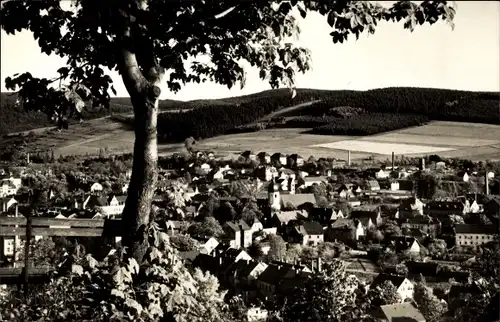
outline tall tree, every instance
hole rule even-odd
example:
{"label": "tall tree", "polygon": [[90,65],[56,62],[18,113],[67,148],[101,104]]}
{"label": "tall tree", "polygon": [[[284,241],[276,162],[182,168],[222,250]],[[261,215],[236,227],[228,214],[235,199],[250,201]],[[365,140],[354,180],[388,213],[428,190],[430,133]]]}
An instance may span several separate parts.
{"label": "tall tree", "polygon": [[[330,34],[334,43],[343,42],[351,35],[358,37],[364,30],[374,34],[378,21],[404,21],[404,27],[412,30],[419,24],[433,24],[441,18],[452,24],[455,10],[444,1],[425,1],[420,4],[404,1],[398,2],[389,7],[366,1],[246,1],[229,4],[225,1],[201,0],[190,1],[170,0],[129,0],[125,1],[75,0],[71,2],[59,0],[41,1],[14,1],[2,2],[2,29],[11,35],[26,29],[31,31],[43,52],[49,55],[53,53],[67,59],[67,65],[57,71],[60,75],[57,79],[37,78],[28,73],[6,77],[6,89],[17,90],[19,103],[27,109],[41,110],[58,122],[66,123],[68,117],[79,116],[87,101],[91,101],[93,106],[109,106],[110,91],[115,92],[112,81],[103,68],[118,71],[130,96],[134,111],[135,133],[133,169],[123,216],[126,229],[123,244],[131,248],[131,254],[141,262],[148,245],[146,236],[150,223],[151,204],[157,180],[157,117],[160,86],[168,72],[167,84],[170,90],[177,93],[185,83],[211,81],[231,87],[238,83],[245,85],[245,73],[240,62],[246,61],[260,70],[260,78],[268,80],[273,89],[283,85],[293,88],[296,71],[305,72],[311,67],[309,50],[294,45],[289,40],[299,33],[296,15],[291,15],[294,7],[303,19],[309,11],[314,11],[325,17],[333,30]],[[53,87],[58,82],[66,86]],[[71,3],[69,7],[60,3]]]}
{"label": "tall tree", "polygon": [[282,308],[280,315],[283,321],[360,321],[351,315],[355,312],[356,303],[354,290],[357,289],[359,282],[355,276],[346,274],[344,264],[340,261],[336,260],[325,264],[321,273],[309,275],[299,286],[287,293],[278,307]]}

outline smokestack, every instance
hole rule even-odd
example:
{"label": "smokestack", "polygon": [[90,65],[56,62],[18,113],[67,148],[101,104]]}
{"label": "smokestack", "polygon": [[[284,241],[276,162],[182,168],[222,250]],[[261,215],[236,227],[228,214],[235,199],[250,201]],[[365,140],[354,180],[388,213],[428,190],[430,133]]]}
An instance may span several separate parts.
{"label": "smokestack", "polygon": [[490,194],[489,191],[489,182],[488,173],[486,173],[485,176],[485,194],[488,196]]}
{"label": "smokestack", "polygon": [[421,158],[420,163],[420,170],[425,170],[425,158]]}
{"label": "smokestack", "polygon": [[351,152],[352,151],[348,150],[347,161],[347,165],[350,166],[351,166]]}
{"label": "smokestack", "polygon": [[391,161],[392,166],[391,170],[394,171],[395,161],[395,154],[396,153],[392,152],[392,163]]}

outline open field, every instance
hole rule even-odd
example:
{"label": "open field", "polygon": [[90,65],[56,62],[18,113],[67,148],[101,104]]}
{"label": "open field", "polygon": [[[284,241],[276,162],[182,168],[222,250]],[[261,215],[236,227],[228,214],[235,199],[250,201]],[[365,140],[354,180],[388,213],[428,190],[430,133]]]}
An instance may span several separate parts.
{"label": "open field", "polygon": [[410,144],[392,143],[387,143],[363,140],[347,140],[345,141],[341,141],[330,143],[315,145],[312,147],[322,147],[330,149],[358,151],[375,154],[391,155],[393,151],[396,155],[402,155],[443,152],[452,150],[452,148],[430,146]]}
{"label": "open field", "polygon": [[[426,125],[364,137],[303,134],[304,129],[271,129],[258,132],[224,135],[199,141],[197,145],[197,149],[214,151],[218,155],[226,157],[237,157],[242,151],[251,150],[257,153],[261,151],[288,153],[297,153],[306,158],[312,155],[316,157],[333,157],[346,160],[347,156],[346,150],[351,150],[351,159],[355,160],[373,156],[379,159],[386,160],[393,149],[396,155],[401,154],[415,156],[433,154],[437,154],[443,157],[460,157],[475,160],[500,160],[500,126],[495,125],[433,121]],[[52,148],[56,155],[89,154],[98,154],[100,148],[107,148],[110,153],[131,153],[133,148],[134,133],[121,123],[105,118],[74,125],[62,132],[50,131],[41,135],[34,145],[38,150],[45,151]],[[159,155],[168,155],[181,150],[184,144],[159,144]]]}

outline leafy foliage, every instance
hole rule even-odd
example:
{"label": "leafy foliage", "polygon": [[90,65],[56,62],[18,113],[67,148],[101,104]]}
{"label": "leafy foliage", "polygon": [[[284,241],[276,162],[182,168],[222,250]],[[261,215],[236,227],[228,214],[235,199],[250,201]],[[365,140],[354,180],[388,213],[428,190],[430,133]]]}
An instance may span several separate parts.
{"label": "leafy foliage", "polygon": [[355,314],[357,314],[354,291],[358,286],[358,282],[355,277],[346,273],[342,262],[338,260],[325,264],[322,273],[309,275],[299,286],[287,293],[289,295],[276,307],[282,307],[280,314],[283,321],[348,321],[355,318]]}
{"label": "leafy foliage", "polygon": [[[245,84],[245,72],[241,65],[243,60],[260,69],[260,78],[268,80],[274,89],[281,84],[293,87],[296,71],[305,72],[310,68],[310,55],[307,49],[298,47],[287,41],[300,32],[291,11],[295,8],[303,19],[309,11],[315,11],[324,16],[333,30],[330,34],[334,43],[343,43],[351,34],[357,37],[364,32],[374,33],[379,21],[404,21],[404,27],[412,31],[417,25],[434,24],[441,18],[453,26],[455,10],[444,2],[424,2],[420,5],[410,2],[399,2],[390,7],[366,1],[321,3],[313,1],[297,2],[263,2],[258,4],[246,2],[231,6],[217,1],[171,2],[167,7],[163,1],[135,1],[129,4],[118,2],[101,3],[95,0],[78,0],[68,9],[62,7],[59,1],[36,2],[28,1],[12,1],[2,4],[2,29],[9,34],[14,34],[24,29],[31,30],[43,53],[69,58],[66,66],[57,70],[60,76],[54,79],[36,78],[29,73],[17,74],[6,79],[6,88],[13,90],[18,89],[19,101],[26,109],[39,110],[52,117],[69,117],[82,111],[82,103],[91,101],[93,106],[109,107],[110,91],[115,92],[112,81],[103,68],[123,71],[123,58],[120,54],[120,49],[133,50],[142,73],[146,76],[150,67],[159,67],[170,74],[167,81],[169,89],[176,92],[187,82],[204,82],[208,80],[231,87],[238,83]],[[210,60],[202,59],[201,55],[207,55]],[[59,81],[59,87],[52,86]],[[190,61],[189,56],[196,58]]]}
{"label": "leafy foliage", "polygon": [[49,284],[43,285],[27,303],[16,298],[16,291],[10,292],[9,296],[1,300],[2,315],[12,321],[27,321],[50,320],[54,321],[71,320],[118,321],[157,321],[161,320],[190,321],[234,321],[224,301],[225,292],[219,292],[219,284],[217,278],[197,270],[191,274],[179,259],[175,250],[170,246],[168,238],[165,234],[159,233],[148,250],[146,260],[141,266],[132,258],[125,258],[121,250],[113,250],[100,263],[90,255],[69,257],[62,265],[59,273],[68,272],[63,275],[53,277]]}

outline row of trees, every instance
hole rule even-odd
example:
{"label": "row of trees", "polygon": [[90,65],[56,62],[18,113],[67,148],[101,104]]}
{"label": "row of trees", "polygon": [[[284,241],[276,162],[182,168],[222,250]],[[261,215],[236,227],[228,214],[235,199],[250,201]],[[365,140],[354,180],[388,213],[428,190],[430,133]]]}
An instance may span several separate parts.
{"label": "row of trees", "polygon": [[345,119],[341,118],[336,119],[334,122],[313,128],[311,132],[315,134],[336,135],[370,135],[382,132],[390,131],[408,127],[420,125],[428,122],[428,118],[426,116],[418,114],[404,114],[382,113],[369,113],[367,114],[362,114]]}

